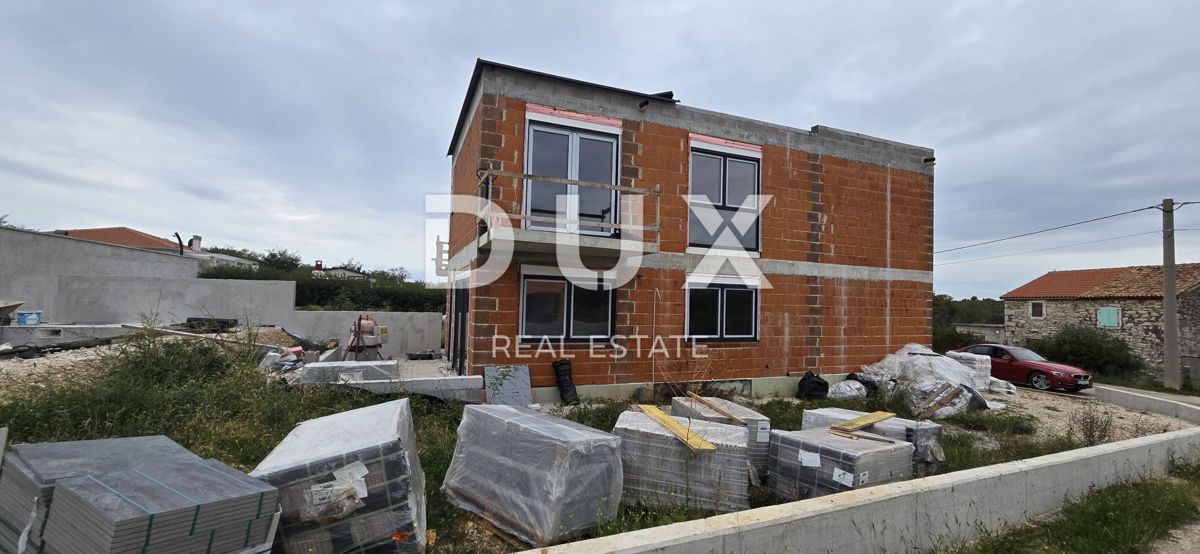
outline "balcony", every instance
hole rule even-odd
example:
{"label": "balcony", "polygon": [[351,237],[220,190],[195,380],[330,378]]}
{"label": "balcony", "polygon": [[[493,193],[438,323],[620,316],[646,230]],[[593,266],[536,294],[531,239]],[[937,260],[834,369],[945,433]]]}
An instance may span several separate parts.
{"label": "balcony", "polygon": [[[658,253],[660,237],[660,188],[646,189],[589,181],[492,170],[482,170],[478,173],[479,221],[477,247],[480,252],[489,251],[503,240],[505,222],[511,228],[512,248],[515,254],[553,254],[565,234],[578,240],[580,255],[585,258],[615,258],[633,242],[641,254]],[[524,191],[513,201],[500,202],[495,192],[502,189],[508,191]],[[645,221],[652,209],[652,222]],[[531,201],[535,190],[538,195]]]}

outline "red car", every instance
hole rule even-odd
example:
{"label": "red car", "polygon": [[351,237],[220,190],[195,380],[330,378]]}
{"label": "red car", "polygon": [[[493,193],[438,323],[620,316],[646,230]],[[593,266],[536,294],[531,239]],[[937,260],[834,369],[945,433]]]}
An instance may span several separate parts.
{"label": "red car", "polygon": [[992,360],[991,367],[991,375],[995,378],[1017,383],[1025,383],[1039,390],[1048,390],[1052,388],[1059,388],[1071,391],[1076,391],[1092,387],[1092,377],[1088,371],[1073,366],[1049,361],[1035,352],[1026,348],[994,344],[980,344],[959,349],[955,351],[991,356]]}

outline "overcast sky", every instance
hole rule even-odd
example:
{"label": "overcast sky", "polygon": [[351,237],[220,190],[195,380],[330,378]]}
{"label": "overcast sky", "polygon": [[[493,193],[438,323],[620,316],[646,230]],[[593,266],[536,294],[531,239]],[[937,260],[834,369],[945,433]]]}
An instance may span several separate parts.
{"label": "overcast sky", "polygon": [[[803,128],[823,124],[936,149],[936,250],[1147,206],[1167,197],[1200,202],[1200,3],[1190,2],[1124,3],[1068,2],[804,2],[707,4],[699,2],[379,2],[286,4],[234,2],[39,2],[0,3],[0,212],[19,225],[39,229],[128,226],[163,236],[203,234],[205,246],[284,247],[330,264],[355,258],[370,268],[424,268],[423,194],[448,192],[449,159],[444,155],[476,57],[636,90],[672,90],[685,104]],[[1140,233],[1123,239],[998,259],[935,267],[935,290],[957,296],[997,296],[1050,269],[1161,263],[1160,211],[1152,210],[1064,231],[936,256],[937,263],[1003,255]],[[1179,261],[1200,261],[1200,230],[1178,235]],[[1200,229],[1200,204],[1180,209],[1176,226]]]}

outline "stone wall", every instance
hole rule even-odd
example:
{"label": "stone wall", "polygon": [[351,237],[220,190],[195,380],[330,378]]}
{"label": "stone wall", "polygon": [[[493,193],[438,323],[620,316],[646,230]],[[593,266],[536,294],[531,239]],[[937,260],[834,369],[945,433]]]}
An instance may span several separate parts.
{"label": "stone wall", "polygon": [[[1160,300],[1094,299],[1072,300],[1005,300],[1005,326],[1009,341],[1014,344],[1023,344],[1026,340],[1045,338],[1072,324],[1078,324],[1097,327],[1097,310],[1102,307],[1117,307],[1121,309],[1120,327],[1115,329],[1101,328],[1106,332],[1124,339],[1128,342],[1135,353],[1147,361],[1153,367],[1161,371],[1162,361],[1162,306]],[[1030,303],[1045,302],[1044,318],[1031,318]]]}
{"label": "stone wall", "polygon": [[1200,287],[1178,295],[1178,307],[1180,331],[1180,351],[1184,364],[1196,370],[1200,370]]}

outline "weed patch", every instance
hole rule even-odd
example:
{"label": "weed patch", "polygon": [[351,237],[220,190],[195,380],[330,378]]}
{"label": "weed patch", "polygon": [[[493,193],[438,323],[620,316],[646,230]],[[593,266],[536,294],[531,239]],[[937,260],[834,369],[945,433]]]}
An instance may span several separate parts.
{"label": "weed patch", "polygon": [[1012,435],[1033,435],[1036,430],[1035,420],[1032,416],[1014,413],[1008,410],[980,410],[968,410],[945,419],[941,423],[947,423],[975,431],[990,433]]}

